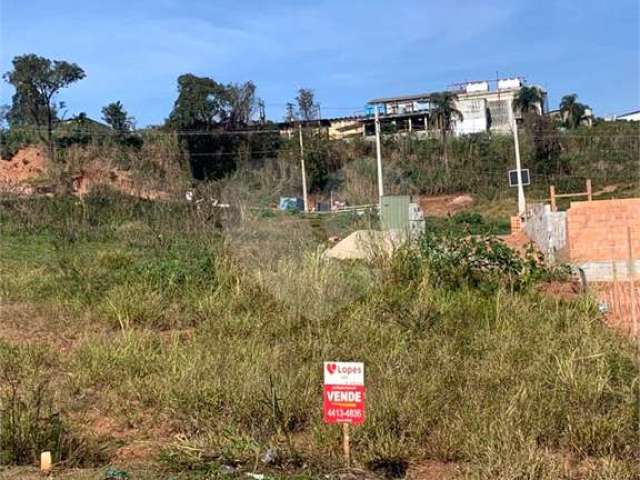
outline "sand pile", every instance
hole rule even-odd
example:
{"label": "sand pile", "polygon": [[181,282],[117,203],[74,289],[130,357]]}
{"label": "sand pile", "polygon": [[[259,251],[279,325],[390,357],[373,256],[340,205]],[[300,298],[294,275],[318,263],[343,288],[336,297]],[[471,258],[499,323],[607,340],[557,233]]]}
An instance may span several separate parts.
{"label": "sand pile", "polygon": [[354,232],[336,244],[336,245],[324,252],[323,257],[346,260],[371,260],[381,257],[389,257],[393,252],[397,248],[404,242],[401,233],[397,231],[386,231],[360,230]]}

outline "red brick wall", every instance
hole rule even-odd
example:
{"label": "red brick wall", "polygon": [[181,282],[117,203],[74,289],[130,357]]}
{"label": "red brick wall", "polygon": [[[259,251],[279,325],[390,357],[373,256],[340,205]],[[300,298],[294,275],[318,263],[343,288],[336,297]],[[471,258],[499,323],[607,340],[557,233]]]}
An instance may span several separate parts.
{"label": "red brick wall", "polygon": [[631,238],[633,259],[640,260],[640,198],[626,199],[606,200],[587,202],[571,202],[571,206],[567,213],[567,246],[570,260],[576,262],[599,261],[624,260],[628,259],[627,232],[627,227],[631,227]]}

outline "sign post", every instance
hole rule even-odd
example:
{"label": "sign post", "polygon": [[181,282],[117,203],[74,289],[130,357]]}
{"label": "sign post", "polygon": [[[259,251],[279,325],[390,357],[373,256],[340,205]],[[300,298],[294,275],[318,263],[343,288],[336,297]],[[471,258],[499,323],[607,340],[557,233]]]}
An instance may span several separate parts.
{"label": "sign post", "polygon": [[350,424],[360,424],[364,423],[365,405],[364,364],[360,362],[324,362],[323,417],[325,423],[329,424],[342,423],[343,441],[343,451],[346,463],[350,465]]}

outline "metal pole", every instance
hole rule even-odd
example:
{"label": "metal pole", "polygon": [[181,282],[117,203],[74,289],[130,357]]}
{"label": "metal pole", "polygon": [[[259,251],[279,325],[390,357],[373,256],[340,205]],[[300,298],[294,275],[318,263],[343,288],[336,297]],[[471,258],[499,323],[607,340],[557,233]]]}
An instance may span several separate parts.
{"label": "metal pole", "polygon": [[304,151],[303,138],[301,124],[299,124],[299,133],[300,153],[301,161],[302,183],[304,211],[308,213],[308,200],[307,193],[306,172],[304,155]]}
{"label": "metal pole", "polygon": [[513,114],[513,108],[511,104],[509,106],[509,111],[514,141],[514,145],[516,160],[517,177],[518,187],[518,215],[524,215],[526,207],[524,191],[522,180],[521,164],[520,157],[518,133],[517,123]]}
{"label": "metal pole", "polygon": [[375,109],[375,123],[376,145],[377,167],[378,186],[379,196],[379,201],[381,204],[383,195],[384,195],[383,190],[382,162],[381,154],[380,133],[380,125],[378,107],[376,104]]}

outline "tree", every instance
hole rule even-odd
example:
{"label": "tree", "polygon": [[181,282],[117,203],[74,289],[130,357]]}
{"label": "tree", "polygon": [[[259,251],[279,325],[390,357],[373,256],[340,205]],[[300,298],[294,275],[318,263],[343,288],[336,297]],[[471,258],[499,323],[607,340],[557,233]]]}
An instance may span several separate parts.
{"label": "tree", "polygon": [[285,121],[286,121],[290,123],[294,121],[296,117],[295,112],[295,107],[293,103],[289,101],[286,105]]}
{"label": "tree", "polygon": [[190,74],[178,76],[178,97],[174,103],[174,107],[166,123],[170,127],[179,130],[178,135],[181,143],[189,153],[189,159],[192,175],[198,179],[220,178],[235,169],[237,153],[243,148],[251,152],[253,139],[231,131],[249,125],[256,106],[256,85],[250,81],[240,84],[223,85],[208,77],[200,77]]}
{"label": "tree", "polygon": [[129,116],[123,105],[119,100],[108,104],[101,109],[103,120],[115,130],[118,134],[120,136],[130,132],[134,127],[134,117]]}
{"label": "tree", "polygon": [[255,95],[256,87],[253,82],[249,81],[242,84],[229,84],[226,88],[226,105],[223,106],[226,110],[227,127],[236,128],[243,127],[249,124],[251,116],[255,109],[256,103],[256,97]]}
{"label": "tree", "polygon": [[585,117],[585,114],[589,106],[581,103],[577,101],[577,94],[570,94],[562,97],[559,107],[562,118],[568,128],[575,128],[579,126],[581,122]]}
{"label": "tree", "polygon": [[298,92],[296,99],[298,106],[298,113],[301,119],[305,121],[313,120],[317,117],[318,111],[318,105],[315,103],[313,90],[301,88]]}
{"label": "tree", "polygon": [[441,134],[443,153],[443,162],[445,167],[445,171],[449,173],[448,149],[447,134],[451,131],[453,122],[457,120],[463,121],[463,114],[457,109],[456,104],[458,98],[456,94],[452,92],[445,91],[440,93],[433,94],[430,99],[432,116],[435,120]]}
{"label": "tree", "polygon": [[199,77],[192,74],[185,74],[178,77],[178,97],[174,103],[173,109],[167,122],[170,126],[180,129],[212,129],[220,122],[226,119],[227,112],[225,108],[227,101],[225,87],[211,78],[205,77]]}
{"label": "tree", "polygon": [[523,114],[530,113],[542,113],[543,93],[539,87],[533,86],[522,86],[516,95],[513,100],[513,107],[519,109]]}
{"label": "tree", "polygon": [[58,110],[62,107],[62,103],[56,104],[55,98],[60,90],[85,77],[85,73],[77,64],[58,60],[52,60],[32,54],[13,57],[13,70],[4,73],[4,79],[15,88],[9,118],[12,126],[16,125],[23,126],[27,125],[42,128],[46,127],[46,137],[39,132],[40,138],[48,142],[50,155],[52,158],[54,153],[53,138],[53,126],[57,119]]}

